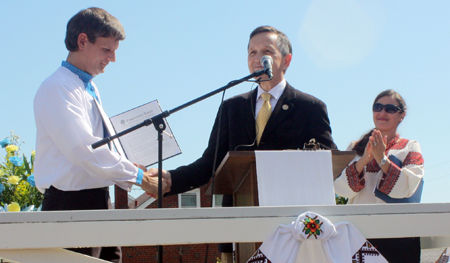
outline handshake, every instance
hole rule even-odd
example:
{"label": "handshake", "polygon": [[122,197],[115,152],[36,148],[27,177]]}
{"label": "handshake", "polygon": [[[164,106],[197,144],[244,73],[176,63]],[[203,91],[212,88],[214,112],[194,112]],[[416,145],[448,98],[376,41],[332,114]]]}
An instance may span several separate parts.
{"label": "handshake", "polygon": [[[142,181],[142,185],[138,185],[153,198],[157,198],[158,196],[158,169],[152,168],[148,170],[144,167],[145,166],[134,164],[145,172]],[[170,191],[172,182],[171,179],[171,174],[167,171],[166,170],[162,170],[162,189],[163,193],[161,194],[164,194]]]}

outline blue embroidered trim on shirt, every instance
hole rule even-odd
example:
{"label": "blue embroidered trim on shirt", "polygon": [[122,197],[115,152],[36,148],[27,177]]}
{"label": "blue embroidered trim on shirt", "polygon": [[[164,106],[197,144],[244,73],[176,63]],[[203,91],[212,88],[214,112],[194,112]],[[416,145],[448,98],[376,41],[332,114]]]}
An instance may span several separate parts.
{"label": "blue embroidered trim on shirt", "polygon": [[73,65],[66,61],[62,61],[61,66],[65,67],[75,74],[79,76],[79,77],[83,82],[85,86],[87,92],[98,101],[98,98],[95,92],[95,90],[92,84],[89,82],[95,77],[86,72],[79,69]]}
{"label": "blue embroidered trim on shirt", "polygon": [[140,185],[142,184],[143,176],[143,170],[139,168],[138,169],[138,173],[136,181],[136,183]]}

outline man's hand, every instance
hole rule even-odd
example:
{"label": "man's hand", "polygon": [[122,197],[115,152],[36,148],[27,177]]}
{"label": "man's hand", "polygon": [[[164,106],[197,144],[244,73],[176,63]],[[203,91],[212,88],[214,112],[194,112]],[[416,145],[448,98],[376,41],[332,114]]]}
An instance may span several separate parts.
{"label": "man's hand", "polygon": [[[141,188],[148,193],[151,197],[156,198],[158,197],[158,169],[152,168],[147,171],[144,172],[144,175],[142,183]],[[170,173],[164,170],[162,170],[162,188],[163,194],[168,192],[170,191],[171,183],[171,177]]]}

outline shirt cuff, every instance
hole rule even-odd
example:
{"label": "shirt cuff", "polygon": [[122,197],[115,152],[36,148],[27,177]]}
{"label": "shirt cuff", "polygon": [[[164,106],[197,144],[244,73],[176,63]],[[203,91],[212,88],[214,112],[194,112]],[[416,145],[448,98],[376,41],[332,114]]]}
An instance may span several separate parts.
{"label": "shirt cuff", "polygon": [[138,174],[136,179],[136,183],[140,185],[142,184],[143,176],[144,173],[142,169],[138,168]]}
{"label": "shirt cuff", "polygon": [[353,191],[357,193],[362,190],[365,186],[365,184],[364,169],[359,175],[356,167],[356,162],[353,163],[346,168],[346,172],[348,184],[349,186],[352,190]]}
{"label": "shirt cuff", "polygon": [[391,162],[387,174],[383,173],[382,178],[381,178],[377,188],[378,188],[378,190],[385,194],[389,195],[393,189],[399,178],[401,173],[401,168],[396,165],[395,163]]}

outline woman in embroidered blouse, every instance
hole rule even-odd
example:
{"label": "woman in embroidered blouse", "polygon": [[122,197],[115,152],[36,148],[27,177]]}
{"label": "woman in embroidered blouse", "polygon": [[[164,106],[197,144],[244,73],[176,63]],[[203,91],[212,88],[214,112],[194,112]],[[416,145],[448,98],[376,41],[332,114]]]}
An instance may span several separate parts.
{"label": "woman in embroidered blouse", "polygon": [[[419,142],[402,138],[397,133],[398,125],[402,122],[406,114],[406,104],[400,94],[392,90],[387,90],[380,93],[373,102],[373,120],[376,128],[357,141],[352,143],[347,150],[355,150],[357,155],[344,170],[334,183],[336,194],[348,198],[348,204],[368,204],[392,202],[411,202],[410,197],[414,195],[422,180],[424,173],[424,165]],[[383,255],[390,262],[420,262],[420,238],[402,238],[400,239],[375,239],[370,241]],[[400,255],[401,251],[405,255]]]}

